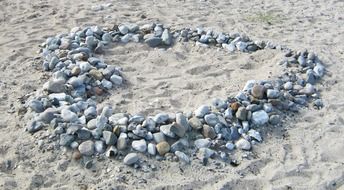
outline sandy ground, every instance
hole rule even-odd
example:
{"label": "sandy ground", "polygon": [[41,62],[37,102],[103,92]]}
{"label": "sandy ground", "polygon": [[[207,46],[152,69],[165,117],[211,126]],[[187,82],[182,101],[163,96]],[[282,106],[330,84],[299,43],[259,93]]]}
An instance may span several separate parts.
{"label": "sandy ground", "polygon": [[[34,0],[30,1],[18,0],[0,0],[0,176],[0,189],[112,189],[305,189],[344,189],[344,84],[344,2],[339,0],[320,1],[316,0],[299,1],[295,0],[244,1],[240,0],[233,2],[216,0],[212,1],[171,0],[167,1],[107,1]],[[99,160],[92,170],[84,169],[78,162],[71,160],[71,153],[63,151],[42,151],[37,145],[37,137],[44,137],[44,132],[33,135],[24,132],[25,120],[20,113],[21,104],[27,95],[42,87],[47,75],[42,72],[37,64],[38,47],[48,36],[68,32],[71,27],[97,24],[108,28],[116,23],[129,22],[146,23],[152,21],[159,21],[174,27],[206,26],[218,31],[236,31],[245,33],[254,39],[265,39],[280,43],[298,50],[306,49],[317,52],[327,67],[328,73],[318,85],[325,104],[322,110],[305,109],[293,117],[286,119],[283,127],[265,129],[264,142],[254,146],[253,152],[243,159],[236,153],[231,157],[238,157],[241,163],[237,168],[214,160],[205,168],[195,159],[189,167],[167,161],[159,162],[143,157],[148,163],[158,166],[156,171],[147,172],[126,167],[120,161],[110,160]],[[247,79],[264,79],[275,76],[280,71],[276,64],[280,55],[272,50],[266,50],[250,54],[239,54],[230,55],[215,49],[204,49],[188,44],[178,44],[167,50],[152,50],[143,45],[129,44],[125,46],[116,46],[106,52],[104,59],[109,63],[122,66],[127,80],[125,87],[114,92],[108,101],[115,103],[118,111],[150,113],[161,111],[191,110],[202,103],[209,103],[213,97],[223,98],[241,89]],[[94,10],[95,6],[104,5],[109,3],[113,5],[98,11]]]}

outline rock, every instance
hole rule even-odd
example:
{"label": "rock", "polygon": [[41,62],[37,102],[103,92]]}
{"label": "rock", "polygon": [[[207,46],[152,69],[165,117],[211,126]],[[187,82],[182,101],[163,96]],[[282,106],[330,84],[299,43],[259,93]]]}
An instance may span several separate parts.
{"label": "rock", "polygon": [[82,155],[88,156],[92,156],[94,153],[94,142],[90,140],[83,142],[79,145],[78,149]]}
{"label": "rock", "polygon": [[176,137],[176,134],[171,131],[172,124],[171,126],[171,124],[167,125],[164,125],[160,126],[160,131],[165,135],[169,137],[174,138]]}
{"label": "rock", "polygon": [[117,149],[120,150],[125,150],[127,147],[127,138],[123,137],[120,136],[117,140]]}
{"label": "rock", "polygon": [[123,81],[122,77],[115,74],[111,76],[110,79],[113,84],[117,85],[121,85]]}
{"label": "rock", "polygon": [[62,119],[66,122],[74,122],[78,120],[78,118],[77,114],[67,109],[62,109],[61,111],[61,115]]}
{"label": "rock", "polygon": [[310,95],[314,93],[315,93],[315,89],[313,85],[308,83],[307,83],[305,87],[299,91],[300,93],[301,94]]}
{"label": "rock", "polygon": [[185,130],[186,131],[188,131],[190,127],[186,117],[181,113],[176,113],[176,123],[182,126]]}
{"label": "rock", "polygon": [[91,69],[89,72],[90,76],[91,76],[97,80],[99,80],[99,81],[103,79],[103,75],[99,70],[95,69]]}
{"label": "rock", "polygon": [[231,129],[230,132],[230,138],[233,142],[234,141],[240,138],[240,135],[236,126],[233,126],[229,129]]}
{"label": "rock", "polygon": [[165,136],[162,132],[158,132],[153,134],[153,138],[156,143],[159,143],[166,140],[165,137]]}
{"label": "rock", "polygon": [[169,115],[165,113],[159,113],[152,119],[158,124],[162,124],[166,122],[169,118]]}
{"label": "rock", "polygon": [[299,64],[303,67],[307,66],[307,62],[305,57],[301,55],[298,57],[298,60]]}
{"label": "rock", "polygon": [[161,156],[163,156],[168,152],[170,151],[170,145],[165,141],[163,141],[159,143],[156,145],[156,148],[158,152]]}
{"label": "rock", "polygon": [[225,109],[227,106],[226,102],[220,99],[216,98],[214,100],[213,98],[212,104],[216,109],[220,110],[221,109]]}
{"label": "rock", "polygon": [[213,139],[217,136],[216,135],[214,128],[210,126],[206,125],[204,125],[203,128],[202,133],[205,138],[208,138]]}
{"label": "rock", "polygon": [[247,120],[247,111],[245,107],[239,107],[236,113],[236,116],[239,120],[243,121]]}
{"label": "rock", "polygon": [[90,49],[92,49],[96,48],[97,44],[98,44],[97,39],[93,36],[87,36],[85,42]]}
{"label": "rock", "polygon": [[283,88],[286,90],[292,90],[293,88],[293,83],[289,81],[287,82],[283,85]]}
{"label": "rock", "polygon": [[267,92],[267,97],[270,99],[275,99],[279,97],[280,93],[278,90],[270,89],[268,89]]}
{"label": "rock", "polygon": [[96,128],[96,124],[97,120],[95,119],[91,119],[87,124],[87,126],[86,127],[91,130],[95,129]]}
{"label": "rock", "polygon": [[252,117],[251,119],[254,124],[258,125],[262,125],[266,124],[269,120],[269,115],[263,110],[259,110],[261,111],[257,111],[252,113]]}
{"label": "rock", "polygon": [[189,119],[189,123],[191,127],[195,130],[197,130],[202,129],[203,125],[201,121],[197,118],[195,117],[191,117],[193,118]]}
{"label": "rock", "polygon": [[55,118],[56,118],[55,114],[55,110],[51,109],[46,109],[44,112],[40,113],[38,117],[37,116],[37,121],[40,121],[44,123],[48,124]]}
{"label": "rock", "polygon": [[103,131],[103,135],[104,141],[106,145],[114,145],[116,143],[117,139],[117,138],[114,134],[113,132],[107,131]]}
{"label": "rock", "polygon": [[176,151],[175,154],[178,158],[179,160],[187,164],[191,163],[190,162],[190,158],[184,153],[180,151]]}
{"label": "rock", "polygon": [[134,150],[141,152],[145,152],[147,149],[147,144],[145,140],[143,139],[139,140],[135,140],[132,142],[132,146]]}
{"label": "rock", "polygon": [[163,44],[168,46],[171,45],[172,41],[172,37],[168,29],[165,29],[162,34],[161,36],[162,42]]}
{"label": "rock", "polygon": [[241,138],[243,139],[238,140],[235,144],[237,148],[244,150],[249,150],[251,149],[251,145],[250,142],[245,139]]}
{"label": "rock", "polygon": [[119,32],[124,35],[128,33],[129,32],[129,28],[125,25],[119,25],[118,28]]}
{"label": "rock", "polygon": [[118,150],[113,146],[110,146],[106,151],[105,155],[110,158],[113,157],[114,157],[118,154]]}
{"label": "rock", "polygon": [[197,158],[201,160],[210,158],[214,156],[215,155],[215,151],[208,148],[201,148],[198,150],[197,157]]}
{"label": "rock", "polygon": [[97,116],[97,112],[95,107],[91,106],[92,107],[88,107],[84,112],[84,115],[87,119],[94,118]]}
{"label": "rock", "polygon": [[231,53],[235,51],[236,49],[235,45],[233,43],[227,44],[223,43],[222,46],[224,49]]}
{"label": "rock", "polygon": [[37,113],[40,113],[44,111],[44,107],[42,102],[38,100],[31,100],[29,103],[29,107],[34,111]]}
{"label": "rock", "polygon": [[97,153],[101,154],[105,152],[105,146],[103,141],[98,141],[100,140],[96,141],[95,140],[94,148]]}
{"label": "rock", "polygon": [[74,135],[65,134],[61,134],[60,136],[60,140],[59,145],[61,146],[65,146],[67,147],[71,145],[71,144],[75,139]]}
{"label": "rock", "polygon": [[88,140],[90,139],[92,134],[91,133],[89,130],[83,129],[79,129],[76,133],[78,137],[78,139],[83,140]]}
{"label": "rock", "polygon": [[81,70],[82,73],[87,72],[90,70],[91,70],[92,66],[89,62],[80,62],[79,66]]}
{"label": "rock", "polygon": [[264,96],[265,91],[265,87],[262,85],[254,85],[251,91],[251,95],[255,97],[255,98],[262,99]]}
{"label": "rock", "polygon": [[202,148],[208,148],[210,145],[210,141],[207,139],[198,139],[194,141],[195,146],[199,149]]}
{"label": "rock", "polygon": [[322,100],[320,99],[316,99],[313,103],[313,105],[317,107],[318,108],[322,108],[324,105]]}
{"label": "rock", "polygon": [[178,136],[179,137],[183,137],[185,135],[186,131],[186,129],[182,126],[174,122],[175,123],[172,123],[170,130],[172,132]]}
{"label": "rock", "polygon": [[253,129],[252,129],[248,131],[248,135],[259,142],[263,141],[262,140],[262,138],[260,134],[260,133]]}
{"label": "rock", "polygon": [[205,115],[204,120],[205,118],[206,123],[211,126],[215,126],[218,122],[219,124],[219,118],[217,117],[218,116],[212,113]]}
{"label": "rock", "polygon": [[129,153],[128,156],[127,154],[123,160],[123,163],[126,165],[132,165],[138,161],[139,159],[138,155],[135,153]]}
{"label": "rock", "polygon": [[136,114],[138,115],[134,115],[131,117],[130,118],[128,121],[130,122],[128,123],[134,123],[141,124],[145,119],[143,115],[142,115]]}
{"label": "rock", "polygon": [[189,147],[189,143],[187,139],[183,138],[180,139],[171,145],[171,152],[180,151],[181,151]]}
{"label": "rock", "polygon": [[229,109],[226,109],[224,115],[225,119],[232,119],[233,117],[233,113],[231,108],[227,108]]}
{"label": "rock", "polygon": [[110,90],[112,87],[112,82],[109,81],[105,79],[104,78],[101,82],[103,87],[108,90]]}
{"label": "rock", "polygon": [[145,40],[145,44],[146,42],[148,45],[148,46],[152,47],[156,47],[160,45],[162,41],[162,39],[158,37],[151,37]]}
{"label": "rock", "polygon": [[230,142],[227,142],[229,143],[225,143],[227,144],[225,145],[227,149],[231,151],[234,150],[235,146],[236,145]]}
{"label": "rock", "polygon": [[315,67],[314,66],[313,70],[317,77],[321,77],[320,78],[324,76],[325,71],[325,67],[319,63],[317,63]]}
{"label": "rock", "polygon": [[149,143],[148,146],[148,153],[152,155],[156,155],[156,145],[152,143]]}
{"label": "rock", "polygon": [[279,121],[281,120],[279,115],[271,115],[269,119],[269,123],[273,125],[276,125],[281,122]]}
{"label": "rock", "polygon": [[207,114],[211,111],[210,110],[209,106],[203,105],[201,106],[197,109],[196,109],[194,113],[196,117],[202,118]]}
{"label": "rock", "polygon": [[51,93],[61,93],[65,91],[65,81],[61,79],[57,79],[49,81],[43,85],[43,89],[44,89]]}

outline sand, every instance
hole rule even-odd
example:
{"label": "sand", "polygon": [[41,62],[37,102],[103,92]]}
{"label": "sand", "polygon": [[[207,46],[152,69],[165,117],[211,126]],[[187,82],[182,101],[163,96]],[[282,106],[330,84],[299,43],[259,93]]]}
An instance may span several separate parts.
{"label": "sand", "polygon": [[[0,5],[0,181],[0,189],[108,189],[112,188],[117,189],[344,189],[344,92],[344,65],[344,1],[289,1],[281,0],[259,1],[189,1],[77,1],[1,0]],[[263,129],[263,143],[254,146],[253,152],[248,154],[247,158],[242,158],[243,152],[237,152],[230,157],[239,159],[240,165],[236,167],[213,160],[206,168],[195,159],[191,165],[184,166],[179,163],[166,161],[160,162],[144,157],[142,159],[157,166],[157,171],[147,172],[130,168],[115,160],[99,160],[93,170],[84,169],[78,162],[71,160],[71,152],[60,150],[42,151],[37,144],[37,137],[47,140],[44,130],[32,136],[24,131],[26,120],[20,109],[29,95],[40,89],[49,76],[41,71],[38,55],[39,45],[49,36],[67,32],[75,26],[87,26],[96,24],[105,27],[124,22],[148,23],[153,21],[158,21],[176,28],[204,26],[219,31],[234,31],[245,33],[253,39],[266,39],[299,50],[307,49],[318,53],[325,64],[328,72],[318,85],[325,104],[324,109],[318,110],[311,107],[303,110],[299,113],[285,118],[283,127],[269,128]],[[143,45],[128,44],[124,46],[116,46],[106,51],[103,58],[109,63],[121,66],[125,72],[125,86],[113,91],[106,101],[114,103],[117,111],[151,114],[161,111],[174,112],[179,110],[190,111],[204,103],[210,103],[213,97],[224,98],[240,90],[247,79],[266,79],[276,76],[283,71],[276,65],[281,55],[271,49],[249,54],[236,53],[232,55],[214,48],[205,49],[189,44],[180,43],[167,50],[151,49]],[[94,10],[100,5],[104,5],[103,10]],[[6,160],[12,161],[6,169]]]}

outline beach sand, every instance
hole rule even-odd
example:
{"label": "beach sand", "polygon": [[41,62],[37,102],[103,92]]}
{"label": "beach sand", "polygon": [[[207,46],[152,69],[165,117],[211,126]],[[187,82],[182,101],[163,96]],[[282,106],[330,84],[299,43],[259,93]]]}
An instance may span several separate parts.
{"label": "beach sand", "polygon": [[[316,0],[297,1],[293,0],[248,1],[240,0],[232,2],[218,0],[126,1],[102,1],[34,0],[30,1],[18,0],[0,0],[0,177],[0,189],[172,189],[344,189],[344,91],[344,2],[339,0],[320,1]],[[41,70],[38,51],[40,45],[47,37],[62,33],[67,33],[72,27],[96,25],[107,27],[126,22],[131,22],[140,24],[158,22],[177,28],[202,26],[216,31],[245,33],[253,39],[267,40],[285,45],[296,50],[307,50],[316,52],[326,66],[327,74],[317,85],[325,105],[323,109],[305,108],[297,114],[285,116],[283,126],[262,129],[264,141],[254,146],[252,152],[247,154],[247,158],[241,158],[245,153],[238,151],[229,156],[239,159],[240,165],[236,167],[212,159],[208,166],[204,166],[197,160],[186,166],[176,162],[165,161],[161,162],[142,156],[143,160],[157,167],[156,171],[146,172],[142,169],[134,169],[123,165],[120,160],[98,160],[92,170],[84,169],[80,163],[71,159],[72,152],[60,150],[42,151],[37,144],[39,139],[47,140],[47,131],[41,131],[33,135],[24,131],[27,121],[21,112],[26,99],[40,89],[49,76]],[[103,101],[113,104],[116,111],[132,113],[142,113],[150,115],[160,112],[192,111],[203,103],[210,104],[213,98],[225,98],[238,92],[248,79],[269,79],[281,73],[282,69],[277,65],[282,56],[276,50],[264,50],[249,54],[241,53],[230,54],[216,48],[205,49],[190,43],[178,43],[166,50],[152,49],[143,44],[116,45],[106,51],[102,58],[108,63],[122,67],[126,85],[109,93],[113,94]]]}

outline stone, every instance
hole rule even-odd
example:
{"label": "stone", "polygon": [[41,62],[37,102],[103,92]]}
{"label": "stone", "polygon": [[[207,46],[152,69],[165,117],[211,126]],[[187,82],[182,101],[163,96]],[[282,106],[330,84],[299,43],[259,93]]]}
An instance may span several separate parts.
{"label": "stone", "polygon": [[175,154],[178,158],[179,160],[187,164],[189,164],[191,162],[189,157],[184,153],[180,151],[176,151]]}
{"label": "stone", "polygon": [[206,123],[211,126],[215,126],[218,122],[219,124],[219,118],[213,113],[211,113],[204,116],[204,118]]}
{"label": "stone", "polygon": [[76,133],[78,137],[78,139],[83,140],[88,140],[90,139],[92,134],[91,133],[89,130],[85,129],[79,129]]}
{"label": "stone", "polygon": [[176,137],[176,134],[173,132],[171,130],[172,125],[170,124],[168,125],[164,125],[160,126],[160,131],[165,135],[169,137],[174,138]]}
{"label": "stone", "polygon": [[201,148],[198,150],[197,157],[197,158],[201,160],[210,158],[214,156],[215,155],[215,151],[208,148]]}
{"label": "stone", "polygon": [[67,109],[62,109],[61,111],[61,115],[62,119],[66,122],[74,122],[78,120],[78,118],[77,114]]}
{"label": "stone", "polygon": [[206,125],[204,125],[202,131],[203,136],[206,138],[214,139],[216,136],[216,134],[214,128],[210,126]]}
{"label": "stone", "polygon": [[250,142],[245,139],[241,138],[243,139],[238,140],[235,144],[235,146],[239,149],[245,150],[249,150],[251,149],[251,145]]}
{"label": "stone", "polygon": [[125,165],[132,165],[136,163],[139,159],[138,155],[135,153],[130,153],[124,157],[123,162]]}
{"label": "stone", "polygon": [[43,85],[43,89],[44,89],[51,93],[61,93],[65,91],[65,81],[62,79],[57,79],[49,81]]}
{"label": "stone", "polygon": [[189,123],[191,127],[195,130],[199,130],[202,129],[203,125],[201,121],[197,118],[195,117],[191,117],[193,118],[189,119]]}
{"label": "stone", "polygon": [[264,96],[265,91],[265,87],[262,85],[254,85],[251,91],[251,95],[255,97],[255,98],[262,99]]}
{"label": "stone", "polygon": [[171,145],[171,152],[180,151],[181,151],[189,147],[189,143],[187,139],[186,138],[182,138],[180,139]]}
{"label": "stone", "polygon": [[186,129],[182,126],[174,122],[175,123],[172,123],[170,130],[172,132],[178,136],[179,137],[183,137],[185,135],[186,131]]}
{"label": "stone", "polygon": [[153,138],[156,143],[159,143],[166,140],[165,137],[165,136],[162,132],[158,132],[153,134]]}
{"label": "stone", "polygon": [[281,119],[279,115],[271,115],[269,119],[269,123],[273,125],[278,125],[276,124],[280,123]]}
{"label": "stone", "polygon": [[105,151],[105,145],[103,141],[98,141],[100,140],[96,141],[95,140],[94,148],[95,152],[99,153],[100,154],[104,153]]}
{"label": "stone", "polygon": [[99,80],[99,81],[103,79],[103,75],[99,70],[95,69],[91,69],[89,72],[90,76],[91,76],[97,80]]}
{"label": "stone", "polygon": [[152,119],[156,122],[155,123],[159,124],[163,124],[164,123],[169,119],[169,115],[165,113],[159,113]]}
{"label": "stone", "polygon": [[252,122],[256,125],[262,125],[266,124],[269,120],[269,116],[264,110],[260,110],[260,111],[253,112],[252,115],[252,119],[251,117]]}
{"label": "stone", "polygon": [[314,93],[315,93],[315,89],[313,85],[308,83],[307,83],[305,87],[299,91],[300,93],[301,94],[310,95]]}
{"label": "stone", "polygon": [[203,105],[201,106],[200,107],[196,109],[194,113],[196,117],[201,118],[203,118],[206,114],[210,113],[210,109],[209,106]]}
{"label": "stone", "polygon": [[87,36],[85,42],[87,44],[88,48],[92,49],[96,48],[97,44],[98,44],[97,39],[93,36]]}
{"label": "stone", "polygon": [[227,143],[226,143],[225,147],[229,150],[231,151],[235,149],[235,144],[231,143],[233,142],[229,142]]}
{"label": "stone", "polygon": [[292,90],[293,88],[293,83],[289,81],[287,82],[283,85],[283,88],[286,90]]}
{"label": "stone", "polygon": [[115,148],[117,147],[111,146],[106,150],[105,155],[110,158],[111,157],[113,157],[117,155],[118,154],[118,150]]}
{"label": "stone", "polygon": [[169,31],[168,29],[165,29],[162,34],[161,36],[162,42],[163,44],[168,46],[171,45],[172,41],[172,36]]}
{"label": "stone", "polygon": [[88,156],[92,156],[94,153],[94,142],[91,140],[86,141],[82,142],[79,146],[78,149],[82,155]]}
{"label": "stone", "polygon": [[44,107],[42,102],[38,100],[32,100],[29,102],[29,106],[34,112],[39,113],[43,112],[44,111]]}
{"label": "stone", "polygon": [[233,126],[229,129],[231,129],[230,132],[230,138],[233,142],[234,141],[240,138],[240,135],[236,126]]}
{"label": "stone", "polygon": [[202,148],[208,148],[210,145],[210,141],[207,139],[198,139],[194,141],[195,146],[199,149]]}
{"label": "stone", "polygon": [[183,127],[185,130],[186,131],[188,131],[190,127],[186,117],[181,113],[176,113],[176,123]]}
{"label": "stone", "polygon": [[325,72],[325,67],[319,63],[317,63],[315,67],[314,66],[313,70],[317,77],[321,77],[320,78],[324,76]]}
{"label": "stone", "polygon": [[125,25],[119,25],[118,28],[119,32],[124,35],[128,33],[129,32],[129,28]]}
{"label": "stone", "polygon": [[121,85],[123,81],[122,77],[115,74],[111,76],[110,79],[113,84],[117,85]]}
{"label": "stone", "polygon": [[212,104],[216,109],[220,110],[221,109],[225,109],[227,106],[226,102],[220,99],[216,98],[214,100],[213,98]]}
{"label": "stone", "polygon": [[132,143],[132,148],[137,151],[141,152],[145,152],[147,149],[147,144],[145,140],[143,139],[139,140],[134,140]]}
{"label": "stone", "polygon": [[117,140],[117,149],[120,150],[125,150],[127,147],[127,138],[125,137],[120,136]]}
{"label": "stone", "polygon": [[152,47],[156,47],[158,46],[162,43],[162,39],[158,37],[151,37],[145,40],[145,44],[146,42],[148,45],[148,46]]}
{"label": "stone", "polygon": [[165,141],[163,141],[159,143],[156,145],[157,152],[162,156],[163,156],[168,152],[170,151],[170,145]]}
{"label": "stone", "polygon": [[117,139],[117,138],[113,132],[107,131],[103,131],[103,135],[104,141],[106,145],[114,145],[116,143]]}
{"label": "stone", "polygon": [[84,112],[84,115],[87,119],[94,118],[97,116],[97,112],[95,107],[91,106],[92,107],[88,107]]}
{"label": "stone", "polygon": [[141,124],[145,119],[143,115],[142,115],[136,114],[138,115],[132,115],[134,116],[130,117],[128,121],[130,122],[128,123],[134,123]]}
{"label": "stone", "polygon": [[96,128],[96,124],[97,120],[96,119],[92,119],[90,120],[89,120],[86,127],[91,130],[95,129]]}
{"label": "stone", "polygon": [[248,135],[252,138],[258,141],[259,142],[263,141],[262,140],[262,138],[260,134],[260,133],[253,129],[252,129],[248,131]]}
{"label": "stone", "polygon": [[104,78],[101,82],[103,87],[108,90],[110,90],[112,87],[112,82],[109,81],[105,79]]}
{"label": "stone", "polygon": [[270,99],[275,99],[279,97],[280,93],[278,90],[270,89],[268,89],[267,92],[267,97]]}
{"label": "stone", "polygon": [[247,111],[245,107],[239,107],[236,113],[236,116],[239,120],[243,121],[247,120]]}
{"label": "stone", "polygon": [[149,143],[148,146],[148,151],[147,152],[152,155],[156,155],[156,145],[152,143]]}
{"label": "stone", "polygon": [[60,140],[59,145],[61,146],[65,146],[67,147],[71,145],[71,144],[75,139],[74,135],[65,134],[61,134],[60,136]]}

